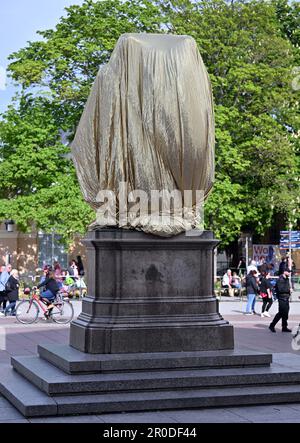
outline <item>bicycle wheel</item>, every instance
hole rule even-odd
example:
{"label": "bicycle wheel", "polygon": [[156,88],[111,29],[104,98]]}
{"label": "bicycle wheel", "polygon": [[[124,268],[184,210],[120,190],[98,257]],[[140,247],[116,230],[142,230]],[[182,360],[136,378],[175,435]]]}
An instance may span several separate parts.
{"label": "bicycle wheel", "polygon": [[74,315],[74,311],[73,306],[70,302],[67,302],[63,301],[63,302],[55,304],[50,314],[54,322],[61,324],[66,324],[72,321]]}
{"label": "bicycle wheel", "polygon": [[21,323],[25,324],[29,324],[33,323],[37,320],[39,311],[37,304],[33,301],[32,302],[28,300],[23,300],[17,305],[16,312],[16,319]]}

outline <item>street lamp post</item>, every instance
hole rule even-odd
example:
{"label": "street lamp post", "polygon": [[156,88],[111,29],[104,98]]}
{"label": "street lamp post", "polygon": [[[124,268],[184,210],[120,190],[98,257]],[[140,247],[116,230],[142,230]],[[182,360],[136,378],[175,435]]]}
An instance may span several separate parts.
{"label": "street lamp post", "polygon": [[249,264],[249,251],[248,236],[246,236],[245,243],[246,260],[246,270]]}

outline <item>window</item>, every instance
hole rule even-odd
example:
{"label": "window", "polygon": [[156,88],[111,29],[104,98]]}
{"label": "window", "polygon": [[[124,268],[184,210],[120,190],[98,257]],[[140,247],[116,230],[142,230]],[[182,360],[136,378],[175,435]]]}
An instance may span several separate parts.
{"label": "window", "polygon": [[68,255],[66,249],[64,245],[60,243],[61,236],[54,233],[50,234],[39,233],[38,240],[38,267],[42,269],[45,264],[53,265],[53,261],[58,261],[62,268],[67,268],[68,264]]}

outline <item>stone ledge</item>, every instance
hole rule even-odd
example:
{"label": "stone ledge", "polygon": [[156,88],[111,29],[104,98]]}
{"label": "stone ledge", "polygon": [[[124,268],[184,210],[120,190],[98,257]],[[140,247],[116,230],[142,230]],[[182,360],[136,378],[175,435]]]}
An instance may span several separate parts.
{"label": "stone ledge", "polygon": [[174,369],[195,368],[200,369],[211,368],[240,367],[261,365],[268,366],[272,363],[272,354],[266,354],[248,351],[246,352],[230,350],[190,352],[172,352],[117,354],[90,354],[82,352],[67,345],[60,345],[47,344],[38,346],[38,352],[41,357],[69,374],[106,372],[119,371],[139,371],[163,369]]}

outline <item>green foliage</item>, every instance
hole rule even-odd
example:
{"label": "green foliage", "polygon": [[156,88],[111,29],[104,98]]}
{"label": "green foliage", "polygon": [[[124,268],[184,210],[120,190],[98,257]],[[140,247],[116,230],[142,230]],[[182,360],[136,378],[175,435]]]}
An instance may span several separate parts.
{"label": "green foliage", "polygon": [[120,35],[124,33],[141,32],[160,32],[161,21],[159,8],[149,1],[132,0],[125,2],[117,0],[108,0],[95,2],[91,0],[85,0],[81,6],[72,6],[66,9],[68,13],[66,17],[61,19],[55,29],[38,32],[45,40],[31,43],[26,47],[10,55],[12,62],[9,68],[12,78],[25,87],[32,86],[40,86],[47,87],[50,91],[53,99],[57,105],[55,115],[57,122],[62,129],[73,130],[78,122],[88,95],[91,85],[95,78],[100,66],[108,61],[111,53]]}
{"label": "green foliage", "polygon": [[196,40],[212,81],[215,103],[216,125],[216,183],[206,205],[206,226],[212,228],[221,239],[224,247],[228,244],[245,228],[261,233],[271,225],[274,215],[279,212],[286,221],[299,217],[299,159],[296,146],[297,134],[300,128],[299,111],[299,93],[293,91],[291,87],[293,69],[299,49],[295,45],[295,33],[292,29],[296,24],[296,20],[289,20],[289,37],[282,17],[271,3],[263,1],[238,1],[208,0],[193,3],[180,0],[176,1],[164,1],[164,13],[169,16],[168,31],[175,33],[190,33]]}
{"label": "green foliage", "polygon": [[41,98],[33,99],[31,95],[22,96],[18,107],[12,107],[3,115],[3,119],[0,123],[0,136],[1,140],[0,151],[0,219],[10,218],[16,220],[20,228],[25,231],[35,225],[39,228],[48,231],[53,229],[62,236],[65,241],[70,240],[75,232],[85,232],[87,225],[93,218],[93,213],[83,201],[77,181],[74,168],[70,161],[62,157],[68,152],[68,148],[60,142],[60,135],[47,102]]}
{"label": "green foliage", "polygon": [[55,29],[39,32],[42,40],[33,42],[11,55],[10,75],[24,90],[18,106],[14,103],[3,118],[0,128],[0,156],[4,158],[0,164],[0,217],[14,218],[25,230],[34,221],[38,227],[47,230],[54,228],[67,238],[75,231],[83,232],[92,217],[91,211],[82,200],[72,165],[59,156],[68,149],[60,143],[59,130],[69,131],[72,137],[81,114],[91,86],[100,65],[107,62],[119,36],[127,32],[166,32],[191,35],[195,38],[211,78],[215,103],[216,131],[216,180],[214,188],[206,204],[206,226],[215,230],[224,247],[237,237],[242,229],[250,229],[262,233],[270,226],[275,215],[281,213],[286,222],[299,220],[299,134],[300,128],[299,105],[299,90],[292,89],[293,69],[299,65],[299,3],[286,0],[251,0],[247,1],[203,0],[158,0],[154,1],[138,0],[131,1],[111,0],[97,1],[85,0],[82,5],[68,8],[66,17],[61,19]]}

